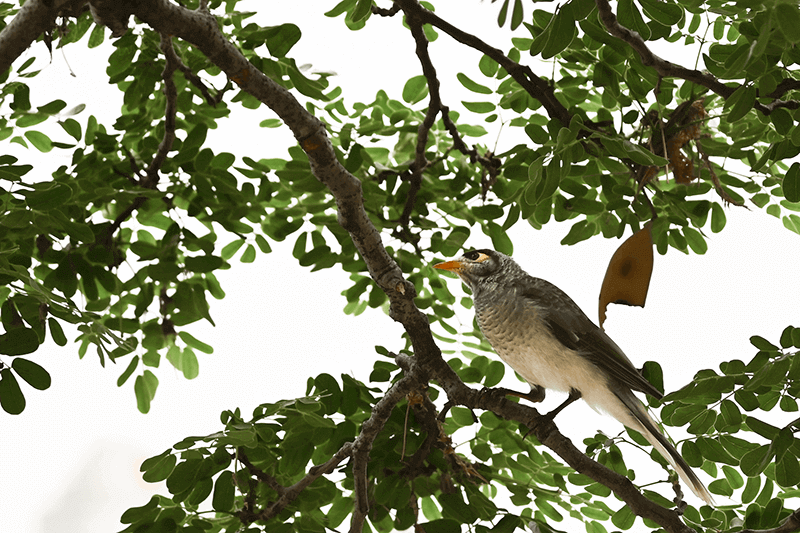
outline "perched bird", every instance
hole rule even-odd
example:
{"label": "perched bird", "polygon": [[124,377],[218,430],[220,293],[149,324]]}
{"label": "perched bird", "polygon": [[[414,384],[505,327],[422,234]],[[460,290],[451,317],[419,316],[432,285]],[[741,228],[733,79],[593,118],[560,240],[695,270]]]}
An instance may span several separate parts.
{"label": "perched bird", "polygon": [[569,296],[549,282],[530,276],[511,258],[497,251],[482,249],[468,252],[458,259],[438,264],[434,268],[455,272],[472,291],[477,320],[481,331],[501,358],[531,385],[533,401],[544,399],[544,388],[569,393],[568,400],[546,416],[553,416],[573,401],[582,398],[594,409],[609,414],[624,425],[641,433],[667,460],[696,495],[707,503],[713,505],[711,495],[679,453],[660,432],[657,426],[633,391],[640,391],[659,399],[664,396],[643,377],[613,340],[590,320]]}

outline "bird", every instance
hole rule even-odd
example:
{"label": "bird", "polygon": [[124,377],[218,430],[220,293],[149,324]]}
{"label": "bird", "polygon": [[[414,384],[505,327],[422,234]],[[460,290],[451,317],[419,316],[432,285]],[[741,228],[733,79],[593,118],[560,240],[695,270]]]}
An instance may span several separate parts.
{"label": "bird", "polygon": [[434,268],[455,273],[471,289],[477,321],[482,333],[499,356],[531,386],[531,395],[519,395],[540,402],[546,389],[568,393],[568,399],[546,416],[551,419],[568,405],[580,398],[597,411],[606,413],[627,427],[639,432],[672,466],[694,494],[710,505],[714,505],[713,498],[701,481],[675,448],[659,430],[658,426],[633,391],[639,391],[658,399],[663,397],[662,393],[646,380],[620,348],[602,329],[595,325],[566,293],[548,281],[528,275],[510,256],[490,249],[478,249],[467,252],[457,259],[436,264]]}

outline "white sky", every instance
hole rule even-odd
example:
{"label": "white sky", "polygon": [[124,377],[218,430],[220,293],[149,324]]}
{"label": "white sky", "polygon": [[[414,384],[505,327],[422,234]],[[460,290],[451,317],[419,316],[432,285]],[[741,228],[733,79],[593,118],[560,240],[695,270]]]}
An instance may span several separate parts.
{"label": "white sky", "polygon": [[[54,385],[44,393],[26,388],[27,409],[19,416],[2,415],[0,481],[0,532],[74,532],[119,531],[119,516],[128,508],[144,504],[159,487],[141,482],[138,468],[143,459],[160,453],[187,435],[204,435],[219,430],[219,412],[239,406],[247,416],[257,404],[303,395],[309,375],[347,373],[366,382],[375,357],[374,344],[395,350],[402,346],[399,326],[375,309],[354,318],[340,312],[346,303],[340,292],[349,286],[346,275],[337,269],[310,274],[290,257],[292,242],[272,244],[274,252],[249,265],[233,262],[233,268],[218,275],[228,297],[211,305],[216,329],[203,321],[189,330],[216,349],[213,355],[200,354],[200,376],[188,382],[164,360],[157,374],[161,382],[149,415],[137,412],[131,379],[121,390],[115,383],[128,361],[101,368],[92,349],[82,361],[77,358],[77,344],[59,348],[50,342],[32,357],[50,372]],[[657,360],[663,366],[667,391],[682,387],[701,368],[717,368],[719,362],[735,358],[747,361],[756,353],[747,340],[754,333],[776,341],[784,327],[796,321],[798,236],[758,209],[727,208],[728,224],[723,233],[710,236],[708,254],[686,256],[672,249],[667,256],[657,256],[646,309],[611,306],[605,328],[638,367],[646,360]],[[396,30],[397,20],[372,20],[364,32],[348,32],[340,19],[332,20],[320,16],[336,3],[307,1],[289,14],[279,1],[269,3],[279,14],[261,23],[271,25],[297,20],[305,36],[290,55],[321,70],[335,70],[347,102],[369,102],[381,86],[398,100],[404,81],[418,72],[411,37]],[[538,232],[522,223],[513,232],[516,260],[532,274],[550,280],[571,295],[593,320],[597,315],[597,295],[609,258],[620,242],[596,238],[569,248],[557,244],[570,227],[553,223]],[[105,77],[107,48],[79,53],[76,46],[65,50],[76,79],[69,75],[60,51],[55,52],[51,66],[31,83],[44,88],[31,90],[34,106],[59,97],[72,106],[86,102],[87,110],[77,118],[83,122],[91,112],[110,125],[120,101]],[[216,152],[225,149],[257,159],[282,155],[263,150],[277,142],[275,130],[257,129],[258,122],[274,115],[263,107],[222,123],[209,139]],[[473,71],[478,56],[447,48],[444,36],[430,50],[443,78],[446,103],[454,106],[466,96],[451,96],[459,83],[446,72]],[[576,441],[600,428],[614,436],[622,427],[578,403],[555,420],[564,433]],[[465,30],[472,26],[490,43],[505,49],[494,22],[499,4],[471,2]],[[437,6],[442,17],[463,20],[463,0]],[[66,156],[55,151],[43,156],[32,149],[19,157],[40,164]],[[468,247],[490,247],[492,243],[475,229]],[[447,281],[458,296],[464,294],[455,279]],[[51,124],[52,139],[62,140],[58,126]],[[369,70],[358,63],[368,53]],[[562,399],[553,394],[547,400],[554,405]],[[34,46],[41,55],[45,48],[40,42]]]}

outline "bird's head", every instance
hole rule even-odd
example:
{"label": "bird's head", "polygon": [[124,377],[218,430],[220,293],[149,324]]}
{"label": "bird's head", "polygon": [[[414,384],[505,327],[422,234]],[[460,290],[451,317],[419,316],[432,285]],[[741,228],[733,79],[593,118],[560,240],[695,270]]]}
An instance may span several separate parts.
{"label": "bird's head", "polygon": [[472,290],[473,294],[477,293],[481,288],[505,284],[519,269],[516,263],[509,257],[497,251],[484,249],[470,251],[456,259],[434,265],[435,268],[456,273]]}

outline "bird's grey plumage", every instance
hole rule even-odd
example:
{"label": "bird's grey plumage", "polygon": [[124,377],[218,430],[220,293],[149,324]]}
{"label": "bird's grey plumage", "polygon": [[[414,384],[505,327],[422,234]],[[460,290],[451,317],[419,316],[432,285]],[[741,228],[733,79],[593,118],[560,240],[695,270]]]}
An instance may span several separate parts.
{"label": "bird's grey plumage", "polygon": [[570,393],[577,391],[586,402],[595,409],[606,412],[626,426],[640,432],[673,466],[695,494],[708,503],[712,503],[711,496],[689,466],[661,433],[643,405],[631,391],[643,392],[659,399],[663,395],[640,374],[616,343],[590,320],[570,297],[553,284],[528,274],[510,257],[492,250],[473,250],[456,260],[435,266],[457,273],[472,291],[477,320],[482,332],[501,358],[533,386]]}

